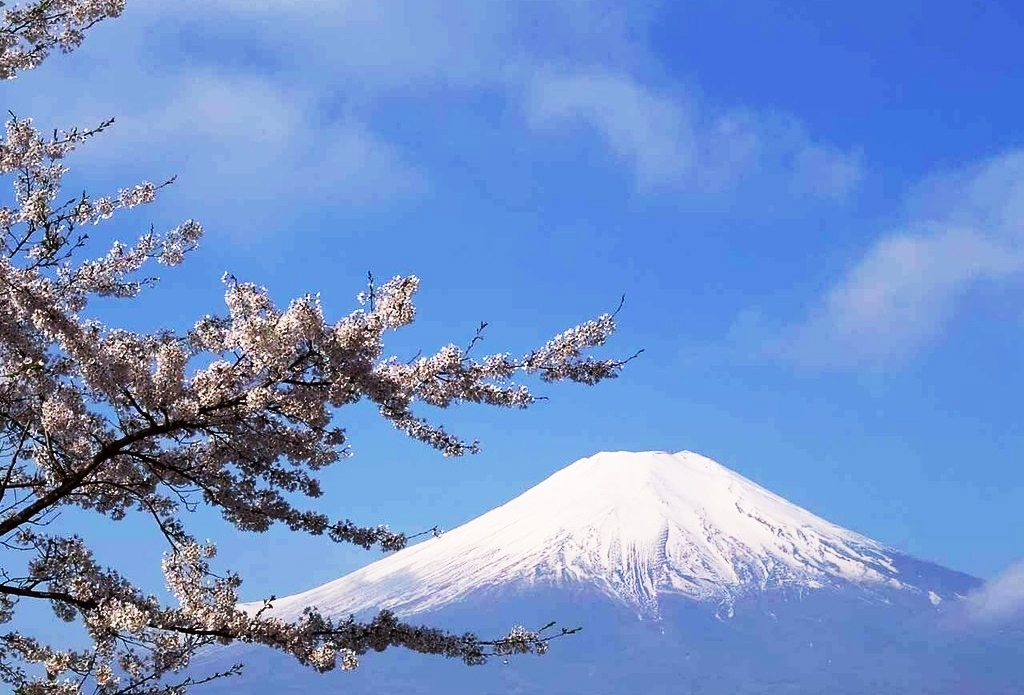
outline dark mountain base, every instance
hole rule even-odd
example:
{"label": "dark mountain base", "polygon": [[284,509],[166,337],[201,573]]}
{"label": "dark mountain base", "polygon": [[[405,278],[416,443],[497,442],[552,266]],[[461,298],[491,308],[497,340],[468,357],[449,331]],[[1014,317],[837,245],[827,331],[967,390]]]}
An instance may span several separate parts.
{"label": "dark mountain base", "polygon": [[399,651],[365,655],[357,672],[319,675],[299,666],[290,658],[264,650],[220,654],[218,660],[247,662],[245,676],[205,687],[203,692],[379,694],[464,695],[558,694],[621,695],[726,695],[1018,695],[1024,691],[1024,635],[1020,630],[983,633],[952,630],[941,612],[894,594],[890,603],[866,599],[855,591],[822,590],[792,594],[773,592],[719,607],[668,596],[661,601],[659,619],[642,618],[637,612],[598,595],[562,591],[513,596],[480,596],[433,615],[417,616],[415,622],[495,636],[517,623],[538,627],[556,618],[565,627],[583,626],[583,632],[555,640],[548,656],[520,656],[475,667]]}

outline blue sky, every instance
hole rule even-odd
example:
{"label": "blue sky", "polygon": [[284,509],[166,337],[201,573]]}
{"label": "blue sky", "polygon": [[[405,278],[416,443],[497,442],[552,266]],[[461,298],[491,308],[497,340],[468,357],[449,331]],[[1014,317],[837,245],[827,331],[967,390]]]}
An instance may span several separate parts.
{"label": "blue sky", "polygon": [[[1024,556],[1020,516],[1024,477],[1020,395],[1024,389],[1024,127],[1019,46],[1024,44],[1024,11],[1012,2],[783,3],[777,0],[667,3],[523,0],[363,3],[315,0],[180,0],[130,4],[123,18],[98,27],[82,49],[5,85],[5,107],[48,128],[118,120],[70,161],[69,187],[100,195],[145,179],[179,178],[156,202],[94,230],[102,242],[196,218],[208,229],[201,249],[138,303],[100,306],[104,318],[137,328],[182,327],[223,306],[222,272],[268,286],[281,305],[297,294],[318,291],[332,316],[347,314],[367,275],[418,274],[422,280],[419,323],[393,338],[399,356],[467,340],[481,319],[490,322],[484,347],[517,352],[627,299],[609,355],[645,349],[618,381],[597,387],[543,386],[550,400],[525,413],[464,409],[439,414],[454,430],[482,439],[482,455],[449,461],[378,423],[369,407],[341,413],[357,456],[325,474],[328,492],[318,505],[364,524],[384,522],[405,530],[454,526],[498,505],[576,459],[601,450],[698,450],[826,518],[922,557],[987,578]],[[194,526],[221,545],[224,564],[246,576],[245,598],[292,593],[340,576],[375,556],[284,533],[236,537],[206,514]],[[126,523],[100,526],[103,555],[132,555],[131,575],[159,586],[159,549],[148,532]]]}

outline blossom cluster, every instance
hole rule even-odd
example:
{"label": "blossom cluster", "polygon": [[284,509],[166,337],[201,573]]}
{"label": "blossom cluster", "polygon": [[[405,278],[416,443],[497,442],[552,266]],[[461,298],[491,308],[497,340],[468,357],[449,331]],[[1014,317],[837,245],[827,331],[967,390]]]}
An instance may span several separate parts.
{"label": "blossom cluster", "polygon": [[[416,320],[417,277],[397,277],[367,290],[349,315],[329,322],[316,295],[299,297],[280,309],[265,288],[225,275],[225,310],[199,318],[188,331],[137,332],[106,325],[87,314],[97,297],[132,299],[157,280],[139,275],[152,262],[177,266],[199,244],[204,228],[192,219],[163,234],[148,232],[129,244],[113,240],[100,256],[88,258],[88,229],[116,217],[119,210],[153,202],[163,184],[141,183],[113,195],[60,202],[65,161],[77,145],[110,125],[43,135],[28,118],[11,117],[0,141],[0,175],[13,178],[13,197],[0,208],[0,542],[0,623],[12,622],[22,601],[48,601],[58,619],[80,623],[92,643],[86,650],[63,649],[14,631],[0,636],[0,679],[24,693],[138,693],[180,693],[198,680],[184,674],[195,652],[207,644],[241,641],[283,650],[318,671],[355,668],[361,655],[395,646],[479,664],[490,656],[545,652],[549,636],[519,627],[497,641],[409,625],[384,612],[368,622],[328,619],[313,609],[291,623],[238,608],[239,576],[213,570],[214,545],[198,543],[184,524],[185,513],[204,503],[239,530],[261,532],[277,525],[337,542],[392,551],[404,547],[408,537],[383,525],[361,525],[295,501],[322,495],[318,472],[349,455],[344,429],[337,424],[339,408],[367,400],[400,431],[450,456],[471,453],[478,447],[419,414],[422,407],[441,409],[464,403],[525,409],[536,401],[524,378],[592,384],[616,376],[625,361],[594,358],[592,352],[614,332],[614,315],[605,315],[558,335],[545,345],[517,358],[506,353],[478,356],[454,343],[411,361],[401,361],[385,350],[386,337]],[[70,51],[95,22],[120,14],[124,0],[33,0],[0,16],[0,80],[37,65],[53,46]],[[169,545],[162,569],[176,603],[167,606],[118,572],[97,562],[87,540],[63,524],[58,512],[69,506],[119,520],[133,514],[154,524]]]}
{"label": "blossom cluster", "polygon": [[45,59],[54,46],[67,53],[79,46],[87,30],[103,19],[119,16],[124,9],[124,0],[35,0],[4,10],[0,23],[0,79],[11,79],[19,72],[36,67]]}

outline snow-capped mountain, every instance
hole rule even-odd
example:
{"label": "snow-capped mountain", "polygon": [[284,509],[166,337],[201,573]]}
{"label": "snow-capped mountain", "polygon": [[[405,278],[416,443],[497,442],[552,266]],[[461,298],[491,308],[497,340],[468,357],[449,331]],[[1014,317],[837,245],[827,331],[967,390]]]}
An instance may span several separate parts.
{"label": "snow-capped mountain", "polygon": [[978,582],[964,575],[903,557],[898,551],[831,523],[787,501],[704,456],[687,452],[602,453],[577,461],[511,501],[438,538],[415,545],[342,578],[306,592],[275,601],[275,614],[296,618],[307,605],[317,606],[326,615],[341,615],[386,608],[405,616],[435,610],[479,592],[508,588],[588,586],[649,614],[657,614],[659,595],[674,594],[702,601],[720,602],[771,589],[814,589],[854,585],[869,591],[898,589],[936,604],[965,592]]}
{"label": "snow-capped mountain", "polygon": [[960,598],[982,584],[981,580],[915,558],[816,516],[705,457],[689,452],[603,453],[575,462],[511,501],[437,538],[424,541],[323,586],[273,602],[273,614],[296,619],[307,605],[337,617],[391,609],[405,619],[453,631],[498,636],[516,623],[537,628],[553,619],[584,630],[556,643],[547,657],[522,657],[477,668],[399,650],[366,655],[355,673],[315,674],[284,655],[239,644],[213,651],[194,665],[206,673],[236,662],[247,663],[242,679],[217,682],[204,692],[268,694],[344,691],[352,695],[399,692],[426,695],[540,694],[589,695],[663,694],[746,695],[1020,695],[1024,688],[1024,624],[984,631],[959,628]]}

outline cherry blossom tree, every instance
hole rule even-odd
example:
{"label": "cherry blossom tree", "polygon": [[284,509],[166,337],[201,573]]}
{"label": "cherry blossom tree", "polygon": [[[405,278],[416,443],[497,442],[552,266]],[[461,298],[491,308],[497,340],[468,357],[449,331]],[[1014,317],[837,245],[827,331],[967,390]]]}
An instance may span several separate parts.
{"label": "cherry blossom tree", "polygon": [[[130,245],[115,242],[93,259],[87,230],[108,228],[117,211],[152,202],[165,184],[143,183],[106,196],[61,197],[67,155],[112,124],[43,134],[30,119],[11,115],[0,143],[0,175],[13,178],[14,196],[0,208],[0,550],[0,623],[11,623],[25,602],[48,602],[58,618],[84,626],[90,647],[70,650],[17,630],[0,635],[0,680],[28,695],[84,693],[180,693],[198,682],[234,672],[187,676],[191,656],[206,645],[245,642],[282,650],[318,671],[355,668],[360,654],[395,646],[479,664],[492,655],[543,652],[554,633],[516,628],[503,637],[489,640],[405,624],[386,611],[368,622],[331,619],[311,609],[297,622],[284,622],[265,610],[245,612],[238,606],[239,575],[213,571],[214,545],[197,541],[185,524],[186,512],[201,504],[216,508],[235,529],[260,532],[275,526],[367,548],[401,549],[408,538],[383,526],[363,526],[292,503],[322,494],[317,472],[348,456],[345,431],[337,425],[339,408],[368,400],[399,430],[450,457],[471,453],[478,447],[418,415],[419,406],[442,408],[463,402],[526,409],[536,398],[517,378],[594,384],[617,375],[626,360],[597,359],[590,353],[614,331],[613,316],[605,315],[564,332],[529,354],[473,356],[469,347],[445,346],[434,354],[403,362],[385,352],[384,335],[414,322],[417,277],[396,277],[359,295],[360,308],[330,323],[315,296],[300,297],[281,310],[263,288],[225,275],[225,311],[199,318],[188,331],[135,332],[106,325],[88,313],[95,298],[133,299],[156,281],[140,273],[150,264],[179,265],[202,238],[203,228],[192,219],[163,234],[147,233]],[[38,65],[55,48],[72,51],[96,22],[120,15],[124,0],[34,0],[13,8],[0,1],[0,76],[8,80]],[[61,526],[60,510],[74,508],[118,520],[132,514],[150,521],[168,544],[162,569],[176,602],[170,606],[95,559],[88,540]]]}

